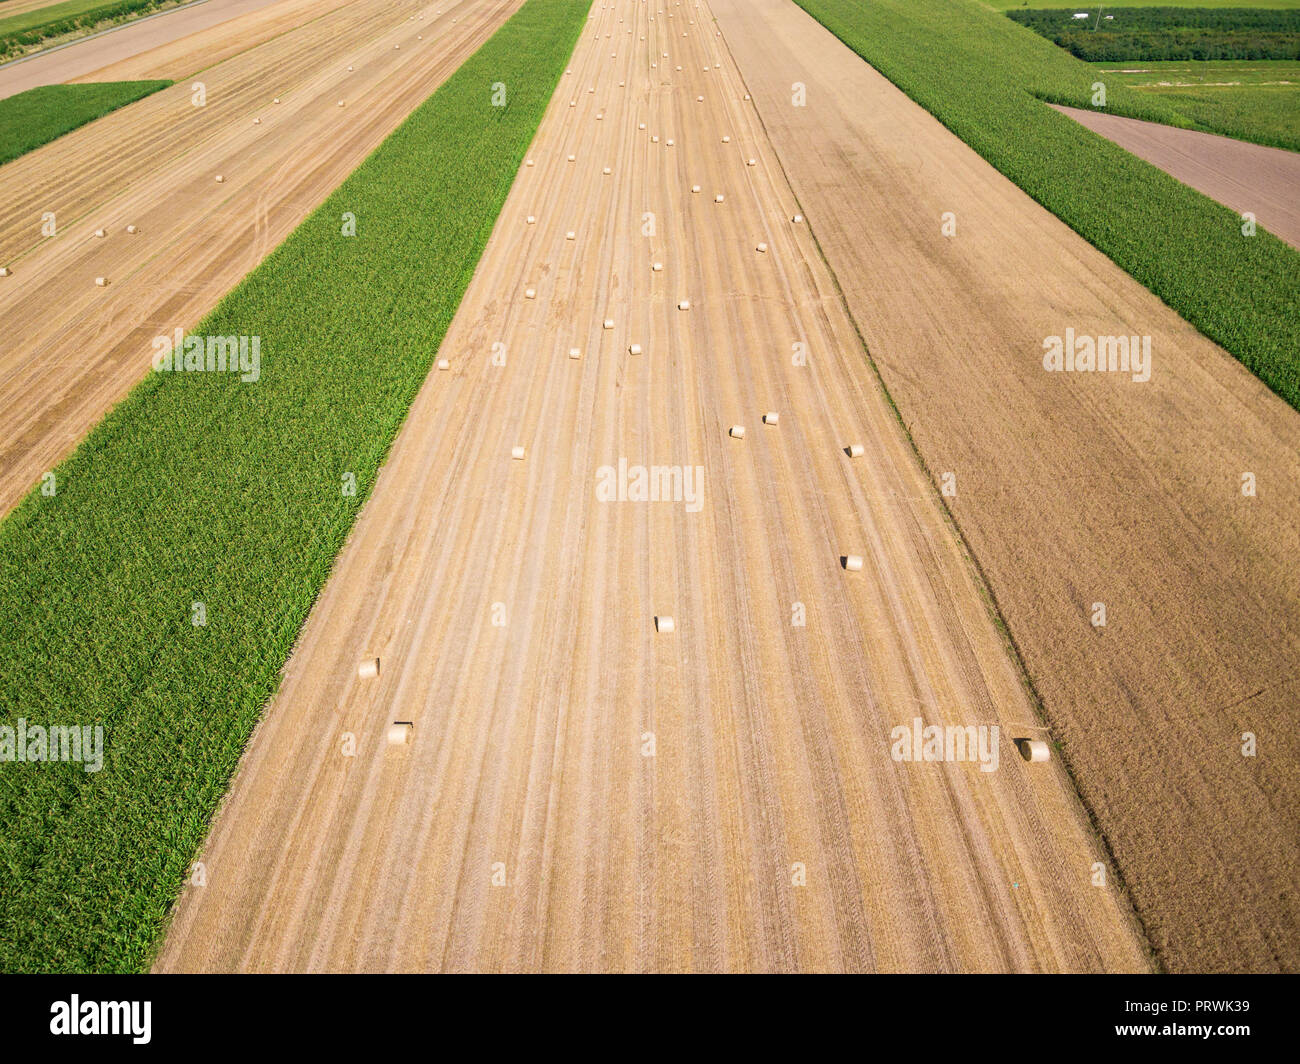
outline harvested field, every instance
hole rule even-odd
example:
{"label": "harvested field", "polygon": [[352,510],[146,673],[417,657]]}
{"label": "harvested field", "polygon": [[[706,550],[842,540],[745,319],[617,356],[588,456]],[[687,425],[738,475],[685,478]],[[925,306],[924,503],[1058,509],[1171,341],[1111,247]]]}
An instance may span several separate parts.
{"label": "harvested field", "polygon": [[201,27],[140,49],[125,57],[103,55],[96,59],[84,58],[81,65],[105,63],[69,79],[74,81],[125,80],[140,78],[166,78],[177,80],[209,69],[236,55],[343,7],[352,0],[277,0],[271,3],[248,3],[245,8],[229,7],[227,16],[214,25]]}
{"label": "harvested field", "polygon": [[[1179,971],[1264,971],[1300,969],[1300,735],[1295,728],[1300,654],[1300,417],[1227,355],[1009,182],[787,0],[713,0],[711,5],[810,225],[840,285],[877,368],[932,475],[954,474],[957,494],[945,500],[989,583],[1078,785],[1110,845],[1162,964]],[[1043,369],[1044,340],[1069,328],[1088,335],[1149,334],[1153,359],[1149,382],[1114,373],[1047,373]],[[793,81],[806,82],[808,106],[789,106]],[[1257,757],[1242,756],[1247,731],[1259,739]],[[1257,494],[1243,494],[1245,473],[1252,474]],[[1106,625],[1095,627],[1096,603],[1104,604]],[[957,228],[944,237],[945,211]]]}
{"label": "harvested field", "polygon": [[[26,48],[15,47],[15,53],[26,50],[29,54],[0,66],[0,97],[40,85],[61,83],[108,61],[107,56],[121,58],[213,25],[236,15],[278,2],[274,0],[207,0],[190,6],[143,8],[135,14],[119,9],[127,19],[112,27],[101,26],[99,31],[84,25],[75,31],[43,39],[31,38]],[[4,47],[4,38],[0,35],[0,47]]]}
{"label": "harvested field", "polygon": [[[653,19],[648,5],[625,0],[596,7],[438,356],[450,369],[431,373],[305,630],[202,854],[207,881],[181,898],[157,970],[1145,970],[1148,959],[1116,885],[1092,886],[1098,852],[1059,762],[1022,763],[1011,739],[1044,734],[936,495],[866,364],[852,323],[809,233],[706,4]],[[996,772],[969,761],[907,763],[891,757],[891,731],[917,718],[938,726],[1000,727]],[[635,468],[670,470],[656,485],[693,483],[699,490],[634,502],[625,482]],[[378,674],[361,679],[358,664],[379,658]]]}
{"label": "harvested field", "polygon": [[[0,331],[9,341],[0,354],[0,509],[5,512],[149,371],[153,337],[190,327],[273,248],[373,149],[517,8],[523,0],[463,0],[415,27],[382,0],[363,0],[316,19],[205,72],[206,105],[194,107],[189,79],[48,144],[0,169],[0,262],[14,271],[0,280]],[[57,238],[42,236],[42,217],[51,211],[59,222]],[[341,95],[349,101],[348,120],[341,123],[336,104]],[[102,290],[92,283],[99,275],[111,282]],[[111,236],[99,241],[91,235],[101,227]]]}
{"label": "harvested field", "polygon": [[1300,250],[1300,153],[1243,142],[1226,137],[1076,108],[1057,106],[1057,110],[1213,199],[1237,211],[1253,213],[1259,225]]}
{"label": "harvested field", "polygon": [[[543,0],[518,11],[187,337],[184,355],[175,349],[0,526],[0,842],[0,969],[29,971],[130,971],[147,963],[170,905],[298,634],[455,311],[584,21],[585,0]],[[11,764],[26,720],[55,720],[70,711],[103,730],[102,758],[85,770],[71,757],[21,757],[20,761],[72,760],[70,764]],[[514,85],[509,106],[497,111],[485,90],[497,76]],[[355,235],[341,234],[339,220],[352,211],[358,222]]]}

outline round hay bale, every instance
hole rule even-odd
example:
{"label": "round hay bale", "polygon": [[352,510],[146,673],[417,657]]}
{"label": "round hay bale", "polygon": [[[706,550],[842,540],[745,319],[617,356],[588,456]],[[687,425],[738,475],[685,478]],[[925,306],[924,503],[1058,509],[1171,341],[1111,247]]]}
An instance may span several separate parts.
{"label": "round hay bale", "polygon": [[850,445],[848,449],[850,457],[861,457],[864,455],[865,451],[864,445],[857,443]]}
{"label": "round hay bale", "polygon": [[675,623],[673,617],[669,616],[655,616],[655,623],[656,631],[660,633],[670,633],[675,631]]}
{"label": "round hay bale", "polygon": [[779,412],[769,411],[762,416],[763,423],[767,425],[777,425],[779,421]]}
{"label": "round hay bale", "polygon": [[377,678],[380,672],[380,658],[367,658],[358,664],[357,674],[360,679],[365,680]]}
{"label": "round hay bale", "polygon": [[522,446],[513,446],[511,453],[512,460],[521,461],[525,459],[525,448]]}
{"label": "round hay bale", "polygon": [[848,571],[861,571],[863,567],[863,557],[856,555],[846,555],[843,560],[844,568]]}
{"label": "round hay bale", "polygon": [[410,722],[395,722],[389,726],[387,733],[387,743],[391,746],[399,746],[406,745],[409,741],[413,727]]}
{"label": "round hay bale", "polygon": [[642,354],[642,348],[640,344],[634,344],[629,345],[628,351],[630,355],[636,356]]}
{"label": "round hay bale", "polygon": [[745,437],[745,426],[737,424],[730,427],[728,433],[731,438],[742,439]]}
{"label": "round hay bale", "polygon": [[1024,760],[1030,762],[1046,762],[1050,760],[1050,748],[1047,743],[1041,740],[1024,738],[1016,741],[1021,755]]}

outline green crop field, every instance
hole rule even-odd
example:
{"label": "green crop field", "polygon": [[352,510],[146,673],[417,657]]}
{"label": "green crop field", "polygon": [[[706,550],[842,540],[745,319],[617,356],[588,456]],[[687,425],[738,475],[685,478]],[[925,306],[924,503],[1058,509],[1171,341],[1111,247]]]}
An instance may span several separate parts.
{"label": "green crop field", "polygon": [[165,8],[178,6],[187,0],[66,0],[6,17],[0,3],[0,62],[40,47],[57,38],[137,18]]}
{"label": "green crop field", "polygon": [[1300,62],[1279,62],[1230,61],[1201,63],[1164,62],[1127,65],[1095,64],[1099,78],[1110,84],[1116,81],[1142,93],[1155,95],[1201,128],[1262,144],[1300,151]]}
{"label": "green crop field", "polygon": [[6,163],[91,121],[170,85],[166,80],[42,86],[0,100],[0,164]]}
{"label": "green crop field", "polygon": [[[587,15],[588,0],[530,0],[193,331],[194,335],[260,337],[260,377],[246,384],[235,373],[151,373],[54,472],[54,495],[34,490],[0,526],[0,721],[104,726],[106,753],[102,771],[87,772],[75,762],[4,766],[0,781],[0,968],[7,971],[133,971],[147,967],[167,914],[290,651],[439,347]],[[508,107],[490,105],[495,82],[508,86]],[[356,236],[341,235],[343,214],[355,215]],[[342,490],[348,473],[356,477],[355,497]]]}
{"label": "green crop field", "polygon": [[[1098,71],[976,0],[877,0],[868,6],[851,0],[796,0],[803,7],[1026,192],[1105,253],[1200,330],[1229,351],[1288,403],[1300,410],[1300,252],[1263,231],[1245,237],[1239,216],[1043,104],[1047,101],[1089,108]],[[1108,111],[1185,126],[1194,124],[1167,102],[1118,83],[1106,86]]]}

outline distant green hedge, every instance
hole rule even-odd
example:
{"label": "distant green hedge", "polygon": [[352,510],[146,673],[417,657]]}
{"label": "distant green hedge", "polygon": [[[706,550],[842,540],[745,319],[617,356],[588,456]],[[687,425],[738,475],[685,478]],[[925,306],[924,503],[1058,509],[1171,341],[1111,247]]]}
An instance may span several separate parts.
{"label": "distant green hedge", "polygon": [[0,100],[0,166],[89,122],[172,84],[166,80],[41,86]]}
{"label": "distant green hedge", "polygon": [[1300,58],[1300,11],[1232,8],[1213,9],[1166,7],[1140,8],[1101,8],[1100,19],[1094,10],[1086,20],[1075,19],[1071,10],[1014,10],[1007,15],[1086,61],[1233,60],[1287,60]]}

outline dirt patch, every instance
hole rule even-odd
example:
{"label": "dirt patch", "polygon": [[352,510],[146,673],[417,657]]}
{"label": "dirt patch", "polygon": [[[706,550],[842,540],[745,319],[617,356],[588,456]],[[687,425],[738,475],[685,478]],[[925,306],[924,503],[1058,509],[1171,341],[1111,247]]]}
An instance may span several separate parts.
{"label": "dirt patch", "polygon": [[1253,213],[1259,226],[1300,249],[1300,153],[1243,142],[1232,138],[1076,108],[1052,105],[1058,110],[1181,181],[1238,212]]}

